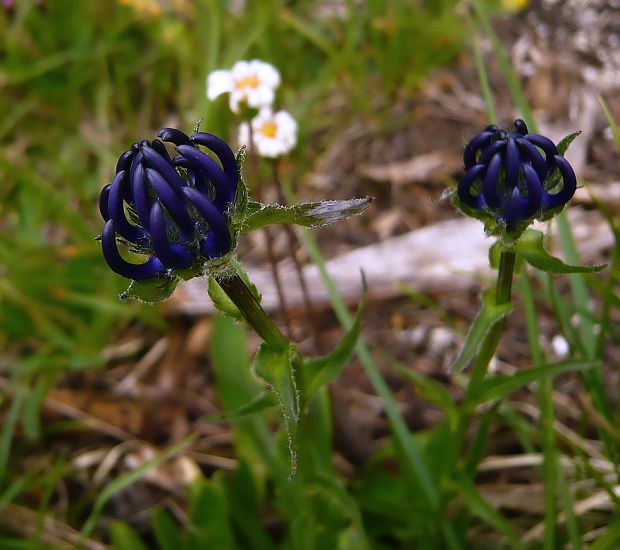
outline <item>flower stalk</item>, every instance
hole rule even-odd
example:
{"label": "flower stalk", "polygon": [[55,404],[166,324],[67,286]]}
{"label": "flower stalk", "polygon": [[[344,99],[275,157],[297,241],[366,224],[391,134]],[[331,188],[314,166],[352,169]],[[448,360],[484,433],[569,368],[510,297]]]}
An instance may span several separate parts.
{"label": "flower stalk", "polygon": [[281,332],[264,310],[254,294],[239,275],[236,273],[230,276],[226,276],[218,279],[218,283],[222,289],[237,307],[247,322],[265,342],[267,345],[275,350],[282,350],[288,348],[289,342],[285,335]]}
{"label": "flower stalk", "polygon": [[[479,351],[472,365],[472,370],[465,400],[467,402],[473,397],[475,392],[487,374],[488,366],[496,351],[506,324],[506,316],[492,326],[483,342]],[[515,252],[503,250],[500,256],[499,266],[495,292],[495,305],[502,305],[510,302],[516,257]]]}

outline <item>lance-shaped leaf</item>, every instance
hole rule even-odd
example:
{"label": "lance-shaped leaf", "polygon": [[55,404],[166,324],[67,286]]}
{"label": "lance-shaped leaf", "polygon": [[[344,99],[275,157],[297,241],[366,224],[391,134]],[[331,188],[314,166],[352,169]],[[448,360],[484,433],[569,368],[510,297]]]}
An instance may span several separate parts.
{"label": "lance-shaped leaf", "polygon": [[297,424],[299,420],[300,410],[300,400],[295,377],[296,377],[295,367],[302,363],[294,343],[283,349],[274,349],[263,343],[255,356],[253,369],[257,377],[267,383],[274,394],[280,406],[284,422],[284,426],[288,439],[288,445],[291,463],[291,477],[295,473],[297,464],[296,445],[295,441]]}
{"label": "lance-shaped leaf", "polygon": [[495,290],[488,289],[483,294],[482,306],[475,318],[461,350],[451,367],[451,372],[460,372],[468,365],[477,354],[487,335],[493,326],[509,314],[512,308],[511,302],[499,305],[495,303]]}
{"label": "lance-shaped leaf", "polygon": [[244,405],[234,410],[208,415],[203,419],[207,422],[228,422],[235,421],[240,419],[257,413],[277,405],[275,397],[272,393],[261,392],[250,401]]}
{"label": "lance-shaped leaf", "polygon": [[528,229],[522,235],[515,243],[511,244],[510,249],[529,263],[534,267],[543,271],[553,273],[590,273],[599,271],[605,268],[607,264],[597,264],[589,266],[584,266],[570,265],[565,263],[560,259],[550,255],[545,249],[543,243],[543,233],[539,231]]}
{"label": "lance-shaped leaf", "polygon": [[[485,500],[471,480],[464,473],[458,473],[448,483],[449,488],[457,493],[460,497],[470,513],[478,517],[487,524],[492,526],[506,537],[509,547],[516,548],[520,548],[521,546],[514,531],[512,526],[501,513]],[[498,546],[504,546],[502,543]]]}
{"label": "lance-shaped leaf", "polygon": [[309,203],[305,203],[289,206],[275,205],[264,205],[260,203],[252,202],[248,203],[245,217],[239,221],[242,233],[247,233],[264,226],[275,224],[294,224],[306,227],[317,227],[335,222],[363,212],[369,206],[373,199],[370,197],[345,200],[324,201]]}
{"label": "lance-shaped leaf", "polygon": [[574,140],[578,136],[583,132],[578,131],[567,135],[558,143],[557,147],[559,154],[563,156],[570,145]]}
{"label": "lance-shaped leaf", "polygon": [[570,360],[529,368],[518,372],[510,376],[502,375],[498,375],[485,380],[474,400],[474,404],[478,404],[491,400],[499,400],[504,398],[512,392],[532,382],[538,381],[549,376],[556,376],[563,373],[578,370],[584,370],[596,367],[600,367],[600,362],[592,360]]}
{"label": "lance-shaped leaf", "polygon": [[362,294],[353,323],[338,345],[326,356],[308,360],[304,362],[304,376],[303,399],[304,403],[308,403],[314,393],[321,387],[327,384],[338,377],[349,361],[353,352],[360,332],[362,319],[365,306],[366,286],[364,278],[363,281],[363,290]]}

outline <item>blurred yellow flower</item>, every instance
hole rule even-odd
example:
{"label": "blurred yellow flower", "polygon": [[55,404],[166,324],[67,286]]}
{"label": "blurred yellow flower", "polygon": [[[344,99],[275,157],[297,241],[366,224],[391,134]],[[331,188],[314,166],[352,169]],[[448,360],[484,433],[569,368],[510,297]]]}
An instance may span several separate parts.
{"label": "blurred yellow flower", "polygon": [[119,5],[123,5],[133,8],[138,14],[153,17],[159,16],[164,10],[170,11],[183,12],[188,11],[190,4],[188,0],[117,0]]}
{"label": "blurred yellow flower", "polygon": [[526,8],[529,3],[529,0],[501,0],[502,8],[508,11],[515,13],[520,11]]}

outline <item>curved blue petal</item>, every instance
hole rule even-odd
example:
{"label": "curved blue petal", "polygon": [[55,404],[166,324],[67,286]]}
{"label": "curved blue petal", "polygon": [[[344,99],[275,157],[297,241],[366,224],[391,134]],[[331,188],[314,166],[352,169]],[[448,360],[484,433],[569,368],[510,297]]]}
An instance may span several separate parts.
{"label": "curved blue petal", "polygon": [[171,218],[184,233],[188,236],[193,236],[195,229],[194,224],[186,208],[183,195],[177,195],[172,188],[159,172],[151,168],[146,168],[146,176],[155,193],[167,210]]}
{"label": "curved blue petal", "polygon": [[134,202],[134,206],[143,227],[148,230],[150,222],[149,221],[151,204],[151,200],[149,196],[145,172],[141,162],[134,162],[131,167],[130,177]]}
{"label": "curved blue petal", "polygon": [[185,168],[187,168],[190,166],[186,158],[181,155],[177,155],[172,158],[171,162],[175,167],[178,166]]}
{"label": "curved blue petal", "polygon": [[142,227],[132,224],[127,220],[123,205],[123,190],[126,185],[127,179],[125,171],[119,171],[116,175],[114,179],[110,185],[108,197],[108,212],[110,219],[114,220],[116,231],[129,241],[136,243],[145,236],[145,232]]}
{"label": "curved blue petal", "polygon": [[502,139],[494,142],[488,147],[483,151],[478,162],[480,164],[489,164],[492,158],[503,149],[505,148],[506,144],[506,140]]}
{"label": "curved blue petal", "polygon": [[206,197],[208,198],[210,194],[210,188],[208,181],[204,175],[202,171],[198,171],[189,169],[187,171],[188,178],[190,182],[190,187],[196,189]]}
{"label": "curved blue petal", "polygon": [[514,121],[514,125],[516,129],[516,130],[520,135],[524,136],[529,133],[528,127],[527,126],[525,122],[521,119],[517,119]]}
{"label": "curved blue petal", "polygon": [[[193,205],[209,226],[210,231],[213,235],[211,246],[217,247],[220,256],[228,252],[232,243],[231,238],[225,218],[213,203],[206,197],[197,190],[188,187],[184,189],[184,193],[188,201]],[[208,257],[217,257],[209,255]]]}
{"label": "curved blue petal", "polygon": [[502,214],[499,219],[504,221],[506,224],[506,229],[509,231],[513,230],[523,218],[522,211],[522,200],[518,188],[514,188],[509,200],[503,209]]}
{"label": "curved blue petal", "polygon": [[489,129],[489,128],[477,135],[468,142],[463,153],[463,160],[465,169],[469,169],[477,163],[476,157],[479,150],[489,143],[495,132]]}
{"label": "curved blue petal", "polygon": [[503,202],[503,198],[499,191],[499,176],[502,162],[500,153],[496,153],[493,157],[488,165],[483,181],[483,188],[482,192],[485,201],[488,206],[493,209],[500,207]]}
{"label": "curved blue petal", "polygon": [[228,206],[233,201],[236,187],[236,180],[234,186],[218,164],[209,156],[195,147],[186,145],[177,146],[177,151],[186,159],[193,169],[203,172],[204,176],[212,183],[215,189],[215,197],[213,202],[220,212],[225,212]]}
{"label": "curved blue petal", "polygon": [[468,169],[460,181],[457,188],[457,193],[460,200],[466,205],[475,209],[480,209],[484,207],[485,203],[482,194],[474,195],[471,194],[471,190],[472,186],[478,177],[483,173],[485,166],[480,164],[477,164]]}
{"label": "curved blue petal", "polygon": [[163,210],[160,204],[155,201],[150,213],[150,230],[153,247],[155,254],[164,265],[169,268],[186,268],[192,265],[192,256],[190,252],[178,244],[171,244],[168,239],[166,224]]}
{"label": "curved blue petal", "polygon": [[181,190],[185,185],[185,183],[171,164],[164,159],[156,150],[151,147],[143,147],[142,150],[146,164],[151,168],[157,171],[169,185],[177,195],[182,196],[182,192]]}
{"label": "curved blue petal", "polygon": [[576,177],[574,171],[568,161],[563,157],[559,155],[555,155],[554,160],[562,176],[563,183],[562,188],[558,193],[552,194],[545,191],[542,198],[543,210],[549,210],[563,205],[572,198],[576,190]]}
{"label": "curved blue petal", "polygon": [[233,187],[233,198],[236,191],[237,184],[239,177],[239,168],[234,153],[225,141],[212,134],[204,132],[195,132],[190,137],[192,141],[209,149],[216,154],[222,165],[224,171]]}
{"label": "curved blue petal", "polygon": [[518,181],[520,162],[519,152],[516,144],[515,139],[509,137],[506,143],[506,147],[504,169],[506,177],[506,186],[508,189],[512,189],[517,185]]}
{"label": "curved blue petal", "polygon": [[169,154],[163,142],[157,139],[156,139],[151,142],[151,147],[157,151],[160,155],[165,160],[169,163],[171,162],[171,159]]}
{"label": "curved blue petal", "polygon": [[116,165],[115,174],[122,170],[127,171],[130,165],[132,158],[134,154],[134,150],[130,149],[122,153],[119,158]]}
{"label": "curved blue petal", "polygon": [[555,144],[548,138],[539,134],[526,134],[524,137],[525,140],[535,145],[544,151],[545,155],[545,161],[547,166],[547,170],[550,171],[551,168],[555,166],[554,161],[554,157],[559,154],[558,150]]}
{"label": "curved blue petal", "polygon": [[540,151],[531,143],[521,138],[516,140],[517,145],[525,157],[532,165],[541,181],[545,179],[547,175],[547,165]]}
{"label": "curved blue petal", "polygon": [[522,214],[523,218],[529,218],[535,215],[541,208],[543,192],[542,184],[536,172],[533,167],[524,163],[523,168],[525,176],[525,180],[527,189],[527,198],[522,199]]}
{"label": "curved blue petal", "polygon": [[111,184],[106,184],[102,189],[99,196],[99,210],[104,221],[108,221],[110,218],[108,204],[109,195]]}
{"label": "curved blue petal", "polygon": [[215,194],[215,189],[210,188],[208,181],[202,171],[192,169],[190,164],[186,158],[181,155],[177,155],[172,159],[172,163],[175,167],[178,166],[184,168],[186,171],[187,179],[190,187],[197,189],[208,197]]}
{"label": "curved blue petal", "polygon": [[156,257],[152,256],[144,264],[133,264],[128,262],[122,258],[118,250],[116,242],[114,221],[111,219],[105,223],[101,239],[103,255],[105,260],[111,269],[118,274],[129,279],[140,280],[148,279],[160,276],[165,273],[165,269],[162,264]]}
{"label": "curved blue petal", "polygon": [[163,128],[158,131],[157,135],[160,139],[164,141],[170,142],[177,146],[180,145],[187,145],[191,144],[190,137],[182,131],[175,128]]}

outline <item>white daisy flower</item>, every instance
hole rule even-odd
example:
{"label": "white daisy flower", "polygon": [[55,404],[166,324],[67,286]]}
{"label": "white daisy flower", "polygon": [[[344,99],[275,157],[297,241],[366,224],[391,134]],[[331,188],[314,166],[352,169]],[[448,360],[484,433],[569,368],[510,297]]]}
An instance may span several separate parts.
{"label": "white daisy flower", "polygon": [[239,61],[235,63],[230,71],[224,70],[217,70],[209,74],[207,80],[207,96],[211,101],[223,93],[230,93],[230,107],[233,112],[238,113],[240,103],[245,102],[249,107],[258,108],[270,106],[273,102],[276,88],[280,85],[280,75],[277,69],[271,64],[256,59],[249,61]]}
{"label": "white daisy flower", "polygon": [[[275,158],[291,151],[297,143],[297,123],[287,111],[281,110],[275,113],[268,109],[263,109],[251,120],[252,132],[252,139],[258,155],[269,158]],[[239,140],[240,144],[250,145],[250,135],[248,123],[242,123],[239,129]]]}

